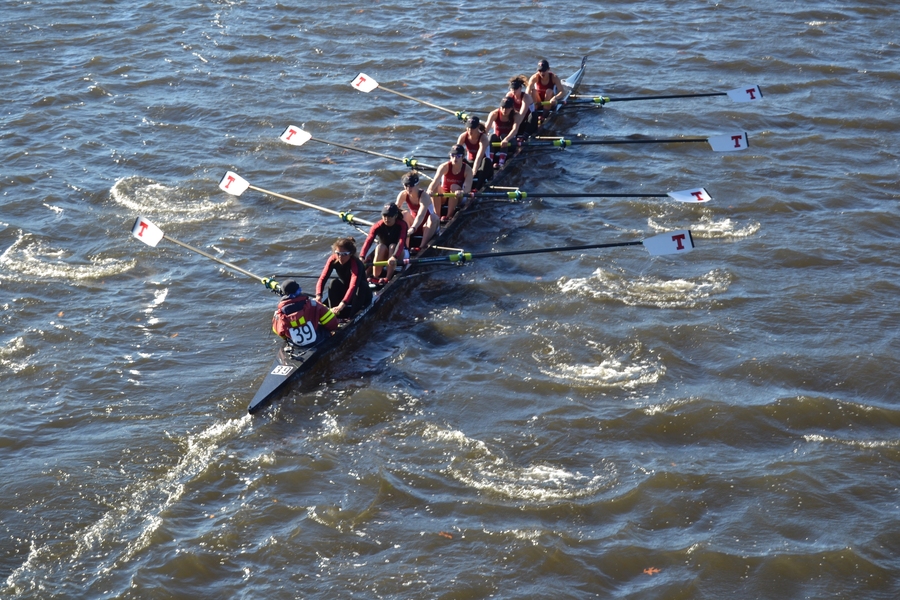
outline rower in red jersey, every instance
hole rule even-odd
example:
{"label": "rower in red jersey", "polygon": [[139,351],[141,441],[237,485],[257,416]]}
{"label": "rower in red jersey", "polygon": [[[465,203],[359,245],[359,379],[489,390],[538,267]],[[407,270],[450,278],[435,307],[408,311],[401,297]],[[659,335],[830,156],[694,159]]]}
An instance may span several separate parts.
{"label": "rower in red jersey", "polygon": [[406,242],[408,235],[408,224],[401,218],[401,212],[398,206],[392,202],[385,205],[382,210],[382,220],[373,224],[359,254],[364,260],[373,242],[377,239],[373,260],[375,262],[387,261],[386,274],[381,277],[382,267],[378,266],[379,277],[375,277],[374,265],[370,265],[367,269],[370,284],[383,285],[387,283],[393,275],[398,263],[410,257],[406,247]]}
{"label": "rower in red jersey", "polygon": [[[536,125],[540,126],[549,111],[555,110],[557,103],[565,94],[566,90],[558,76],[550,70],[549,62],[545,59],[540,59],[537,72],[529,78],[527,91],[535,102],[538,118]],[[550,104],[541,104],[548,101]]]}
{"label": "rower in red jersey", "polygon": [[332,273],[336,274],[327,291],[327,305],[333,313],[343,319],[349,319],[368,306],[372,301],[373,295],[365,276],[365,266],[356,253],[355,239],[351,237],[337,239],[332,246],[332,251],[317,282],[315,300],[321,303],[325,289],[325,285]]}
{"label": "rower in red jersey", "polygon": [[281,283],[280,288],[283,298],[279,303],[273,315],[272,328],[275,333],[294,346],[303,347],[312,346],[328,338],[338,325],[338,321],[332,311],[326,306],[302,293],[300,286],[294,279],[288,279]]}
{"label": "rower in red jersey", "polygon": [[[494,165],[495,169],[502,169],[516,137],[520,123],[520,115],[514,112],[515,101],[512,97],[506,96],[501,102],[500,107],[490,113],[485,125],[489,132],[493,126],[490,139],[492,143]],[[495,142],[499,142],[499,147],[493,146]]]}
{"label": "rower in red jersey", "polygon": [[506,96],[513,98],[514,102],[514,110],[520,117],[519,135],[525,135],[531,133],[533,126],[532,116],[535,110],[534,101],[531,95],[526,91],[528,83],[527,78],[523,75],[517,75],[509,79],[509,91]]}
{"label": "rower in red jersey", "polygon": [[[403,191],[399,192],[395,203],[401,209],[405,222],[409,225],[407,246],[412,250],[414,247],[425,248],[439,227],[439,219],[432,199],[429,193],[418,185],[420,178],[418,172],[411,171],[402,176]],[[411,243],[414,237],[422,237],[415,244]]]}
{"label": "rower in red jersey", "polygon": [[472,166],[475,178],[482,182],[492,177],[492,166],[491,161],[487,160],[491,155],[490,138],[486,133],[486,129],[477,116],[471,116],[466,122],[466,130],[458,137],[457,144],[465,146],[466,152],[466,162]]}
{"label": "rower in red jersey", "polygon": [[[447,223],[455,214],[459,201],[469,195],[471,191],[474,175],[473,168],[464,162],[465,148],[462,144],[455,144],[451,149],[449,155],[450,159],[439,166],[432,182],[429,186],[428,192],[433,198],[437,198],[437,211],[441,218],[441,223]],[[445,199],[447,203],[447,213],[444,217],[442,212]]]}

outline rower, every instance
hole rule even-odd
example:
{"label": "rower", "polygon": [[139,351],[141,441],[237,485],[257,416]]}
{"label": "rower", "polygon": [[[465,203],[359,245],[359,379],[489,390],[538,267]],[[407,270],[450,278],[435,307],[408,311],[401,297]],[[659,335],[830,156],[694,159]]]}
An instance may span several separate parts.
{"label": "rower", "polygon": [[[428,193],[437,199],[437,207],[438,213],[441,217],[440,222],[445,223],[453,218],[459,201],[470,194],[472,188],[474,173],[473,168],[464,162],[465,148],[462,144],[456,144],[451,147],[448,161],[439,165],[433,180],[428,189]],[[443,211],[445,199],[448,213],[444,216]]]}
{"label": "rower", "polygon": [[[507,95],[501,102],[500,106],[489,114],[485,127],[489,132],[493,128],[490,139],[493,149],[494,168],[499,170],[503,167],[510,152],[510,145],[514,143],[520,123],[520,116],[514,112],[515,100]],[[493,146],[494,142],[499,142],[499,147]]]}
{"label": "rower", "polygon": [[395,203],[391,202],[385,205],[382,210],[382,220],[373,224],[360,252],[360,256],[365,258],[373,242],[377,239],[374,255],[374,262],[387,261],[386,275],[379,266],[377,278],[371,264],[367,269],[368,280],[371,285],[381,286],[387,283],[392,277],[398,263],[409,258],[409,253],[406,248],[409,226],[401,217],[401,211]]}
{"label": "rower", "polygon": [[[529,78],[527,91],[531,96],[536,106],[538,118],[535,124],[539,128],[549,111],[555,110],[557,102],[563,97],[566,91],[559,77],[550,70],[549,62],[545,59],[540,59],[537,72]],[[541,104],[548,101],[550,104]]]}
{"label": "rower", "polygon": [[534,101],[531,95],[526,91],[528,83],[525,75],[517,75],[509,79],[509,91],[506,96],[514,98],[514,110],[520,117],[520,122],[519,135],[528,135],[534,130],[534,124],[532,118],[535,110]]}
{"label": "rower", "polygon": [[325,284],[333,271],[337,276],[328,287],[327,304],[333,313],[343,319],[349,319],[371,304],[373,296],[372,292],[365,278],[365,265],[358,257],[354,237],[346,237],[337,239],[332,246],[332,251],[317,282],[315,300],[321,303]]}
{"label": "rower", "polygon": [[[402,176],[403,191],[399,192],[395,203],[401,210],[405,221],[409,227],[407,245],[410,250],[417,248],[425,248],[438,229],[439,225],[439,219],[430,194],[418,185],[420,177],[417,171],[411,171]],[[412,242],[415,236],[415,243]]]}
{"label": "rower", "polygon": [[459,137],[456,143],[464,146],[466,150],[466,162],[472,166],[474,173],[474,178],[480,182],[488,181],[493,175],[492,162],[486,159],[491,156],[490,138],[486,133],[486,129],[477,116],[471,116],[466,122],[466,130]]}
{"label": "rower", "polygon": [[304,347],[312,346],[327,338],[337,328],[338,322],[333,312],[326,306],[302,293],[300,286],[294,279],[288,279],[280,283],[280,287],[283,298],[279,303],[273,315],[272,326],[273,332],[281,337],[293,346]]}

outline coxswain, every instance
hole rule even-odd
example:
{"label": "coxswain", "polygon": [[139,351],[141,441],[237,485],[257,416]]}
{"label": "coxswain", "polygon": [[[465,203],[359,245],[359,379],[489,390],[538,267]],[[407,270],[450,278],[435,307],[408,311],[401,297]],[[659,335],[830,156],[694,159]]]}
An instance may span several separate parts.
{"label": "coxswain", "polygon": [[[432,182],[429,186],[428,192],[432,197],[437,199],[437,211],[441,218],[441,223],[445,223],[454,217],[459,201],[470,194],[474,176],[474,170],[463,159],[465,155],[465,147],[460,144],[456,144],[451,147],[449,154],[449,160],[439,166]],[[446,200],[447,214],[443,215],[444,200]]]}
{"label": "coxswain", "polygon": [[[494,167],[498,170],[502,168],[510,151],[510,147],[514,143],[520,123],[520,115],[514,112],[515,103],[513,97],[505,96],[499,107],[490,113],[485,125],[489,132],[493,126],[490,138],[493,150]],[[493,146],[499,141],[499,146]]]}
{"label": "coxswain", "polygon": [[[401,209],[404,219],[409,227],[407,245],[411,250],[416,247],[425,248],[438,229],[439,225],[439,219],[432,199],[429,193],[418,185],[420,177],[417,171],[409,171],[401,179],[404,190],[399,192],[395,203]],[[414,237],[420,238],[414,245],[412,241]]]}
{"label": "coxswain", "polygon": [[526,91],[528,84],[527,78],[523,75],[518,75],[513,77],[509,81],[509,91],[506,95],[514,99],[514,110],[520,117],[519,135],[526,135],[532,132],[534,125],[532,118],[535,110],[534,101],[531,95]]}
{"label": "coxswain", "polygon": [[557,103],[565,94],[566,90],[558,76],[550,70],[549,62],[545,59],[540,59],[537,72],[529,78],[527,91],[533,99],[539,116],[536,126],[540,126],[548,112],[555,110]]}
{"label": "coxswain", "polygon": [[474,178],[480,181],[485,181],[491,178],[492,171],[490,139],[483,124],[477,116],[471,116],[466,122],[466,130],[458,137],[457,144],[464,146],[466,150],[466,162],[472,166],[474,173]]}
{"label": "coxswain", "polygon": [[327,305],[333,313],[342,319],[349,319],[371,304],[373,296],[372,291],[366,280],[366,272],[364,264],[357,255],[357,248],[353,237],[338,238],[332,246],[332,251],[317,282],[315,299],[318,303],[322,301],[325,285],[332,273],[336,273],[336,278],[332,279],[327,291]]}
{"label": "coxswain", "polygon": [[[361,249],[360,256],[364,259],[372,245],[376,241],[373,262],[379,262],[388,261],[386,274],[382,274],[382,267],[378,267],[377,272],[371,265],[367,269],[368,281],[375,285],[384,285],[391,279],[398,264],[410,256],[406,247],[409,227],[401,217],[401,211],[395,203],[391,202],[385,205],[382,210],[382,220],[373,224]],[[380,274],[377,278],[374,273]]]}
{"label": "coxswain", "polygon": [[295,346],[302,347],[312,346],[327,338],[338,327],[338,322],[333,312],[326,306],[302,293],[300,286],[294,279],[288,279],[280,283],[280,289],[283,296],[273,315],[272,328],[274,333]]}

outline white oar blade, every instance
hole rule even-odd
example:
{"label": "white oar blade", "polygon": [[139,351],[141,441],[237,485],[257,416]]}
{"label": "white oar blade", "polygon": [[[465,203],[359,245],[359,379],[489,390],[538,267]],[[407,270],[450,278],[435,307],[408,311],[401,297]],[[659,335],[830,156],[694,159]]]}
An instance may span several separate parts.
{"label": "white oar blade", "polygon": [[678,202],[693,203],[700,203],[710,201],[711,197],[707,191],[703,188],[697,188],[695,189],[669,192],[667,195]]}
{"label": "white oar blade", "polygon": [[693,239],[689,230],[680,230],[665,233],[644,240],[643,244],[651,256],[665,255],[691,252],[694,247]]}
{"label": "white oar blade", "polygon": [[742,132],[733,134],[709,137],[708,141],[714,151],[719,152],[727,152],[744,150],[749,147],[749,141],[746,132]]}
{"label": "white oar blade", "polygon": [[250,184],[244,179],[235,173],[230,171],[228,171],[219,183],[219,187],[225,192],[235,196],[239,196],[248,189]]}
{"label": "white oar blade", "polygon": [[312,135],[298,127],[292,125],[287,127],[281,135],[280,138],[285,143],[296,146],[302,146],[312,138]]}
{"label": "white oar blade", "polygon": [[362,92],[368,93],[374,90],[378,87],[378,82],[364,73],[360,73],[351,83],[352,86]]}
{"label": "white oar blade", "polygon": [[761,100],[763,96],[761,91],[758,85],[748,85],[730,90],[726,92],[733,102],[748,102]]}
{"label": "white oar blade", "polygon": [[132,229],[132,235],[141,241],[152,247],[156,247],[165,235],[161,229],[144,217],[141,216],[136,219]]}

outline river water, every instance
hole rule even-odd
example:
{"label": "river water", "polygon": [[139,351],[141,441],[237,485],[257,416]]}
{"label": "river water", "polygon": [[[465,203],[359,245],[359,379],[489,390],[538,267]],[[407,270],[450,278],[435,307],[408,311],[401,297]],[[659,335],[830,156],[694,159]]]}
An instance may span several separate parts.
{"label": "river water", "polygon": [[[900,595],[898,280],[898,9],[890,2],[705,1],[407,2],[291,4],[9,0],[3,7],[0,253],[0,386],[5,390],[0,421],[0,595],[6,598],[894,598]],[[562,77],[573,72],[589,56],[583,92],[620,96],[715,92],[758,83],[764,101],[737,104],[724,97],[618,103],[566,110],[555,126],[568,135],[665,137],[749,133],[749,151],[716,154],[705,143],[599,146],[532,152],[512,182],[531,192],[659,193],[705,186],[714,200],[691,205],[658,198],[542,198],[488,204],[457,238],[471,252],[639,240],[672,229],[690,228],[697,248],[688,255],[651,257],[639,247],[495,259],[436,269],[395,305],[369,339],[341,352],[326,371],[253,418],[245,410],[278,345],[268,328],[276,298],[251,280],[167,242],[150,249],[130,236],[131,222],[142,214],[176,238],[257,274],[317,274],[335,237],[358,233],[335,217],[250,191],[237,199],[218,190],[218,178],[231,169],[256,186],[370,219],[398,192],[401,164],[312,142],[297,149],[277,140],[287,124],[302,126],[320,138],[393,155],[440,160],[461,128],[452,116],[383,92],[360,94],[347,85],[362,70],[389,87],[449,108],[487,114],[516,72],[530,74],[543,55]]]}

